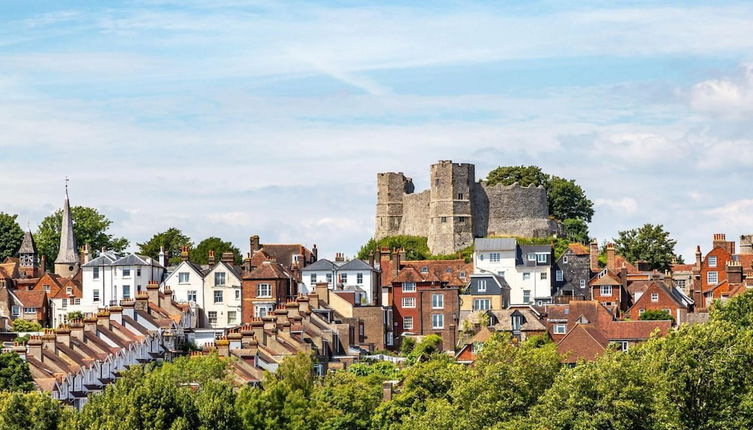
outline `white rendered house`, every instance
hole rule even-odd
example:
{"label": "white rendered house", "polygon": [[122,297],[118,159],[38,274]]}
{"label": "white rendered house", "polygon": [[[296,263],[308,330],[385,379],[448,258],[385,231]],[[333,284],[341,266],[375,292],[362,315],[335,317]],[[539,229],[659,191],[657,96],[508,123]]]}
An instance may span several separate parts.
{"label": "white rendered house", "polygon": [[339,254],[334,262],[326,259],[319,260],[302,269],[302,281],[309,292],[315,291],[316,284],[326,282],[330,288],[355,289],[363,290],[364,299],[361,305],[374,305],[378,293],[379,271],[365,261],[358,259],[344,261],[343,254]]}
{"label": "white rendered house", "polygon": [[156,259],[131,253],[124,256],[111,252],[103,252],[101,255],[81,266],[82,272],[82,287],[81,310],[85,312],[96,312],[98,308],[116,304],[122,300],[135,298],[137,293],[142,290],[146,290],[146,286],[151,282],[161,283],[165,270],[164,266],[158,263]]}

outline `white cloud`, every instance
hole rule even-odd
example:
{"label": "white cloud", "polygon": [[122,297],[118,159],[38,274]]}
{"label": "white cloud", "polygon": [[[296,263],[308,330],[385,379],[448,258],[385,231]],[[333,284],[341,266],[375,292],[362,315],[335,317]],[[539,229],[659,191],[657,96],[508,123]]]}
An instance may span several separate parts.
{"label": "white cloud", "polygon": [[737,76],[706,80],[693,85],[690,95],[690,106],[697,111],[724,118],[750,120],[750,116],[753,112],[753,65],[743,65]]}
{"label": "white cloud", "polygon": [[606,207],[615,212],[620,212],[624,214],[630,215],[635,214],[638,208],[638,202],[634,198],[628,197],[624,197],[615,199],[607,198],[601,198],[595,199],[594,203],[598,207]]}

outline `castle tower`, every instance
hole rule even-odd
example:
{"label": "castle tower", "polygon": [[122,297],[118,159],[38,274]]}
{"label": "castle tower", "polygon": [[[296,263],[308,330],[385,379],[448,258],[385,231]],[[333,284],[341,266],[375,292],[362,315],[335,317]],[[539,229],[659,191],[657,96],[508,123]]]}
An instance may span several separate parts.
{"label": "castle tower", "polygon": [[449,254],[473,244],[473,216],[471,206],[471,190],[475,180],[475,166],[467,163],[454,164],[447,159],[431,166],[431,181],[429,211],[429,225],[428,246],[433,254]]}
{"label": "castle tower", "polygon": [[63,210],[63,214],[61,228],[61,235],[59,251],[54,263],[55,274],[65,278],[73,276],[78,271],[79,265],[79,256],[73,229],[73,223],[70,211],[67,183],[66,185],[66,193]]}
{"label": "castle tower", "polygon": [[20,269],[27,277],[34,278],[39,276],[39,259],[36,246],[31,231],[24,232],[24,237],[21,245],[18,251],[20,263]]}
{"label": "castle tower", "polygon": [[403,214],[403,199],[406,194],[411,194],[414,190],[414,186],[411,178],[407,178],[402,172],[399,173],[389,172],[387,173],[377,173],[377,197],[375,238],[379,239],[400,234],[400,230]]}

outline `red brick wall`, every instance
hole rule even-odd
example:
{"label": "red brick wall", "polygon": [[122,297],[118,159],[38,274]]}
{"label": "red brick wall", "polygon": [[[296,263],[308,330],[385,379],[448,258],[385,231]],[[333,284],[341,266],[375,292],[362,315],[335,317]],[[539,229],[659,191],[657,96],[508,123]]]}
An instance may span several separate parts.
{"label": "red brick wall", "polygon": [[[701,269],[701,284],[704,291],[711,286],[707,281],[708,272],[715,271],[717,272],[718,284],[727,279],[726,268],[726,263],[732,259],[731,254],[722,248],[717,247],[713,249],[707,254],[702,262]],[[716,267],[709,267],[709,257],[713,256],[717,258],[717,262]]]}
{"label": "red brick wall", "polygon": [[[686,321],[686,311],[673,300],[665,290],[654,284],[650,286],[629,310],[628,315],[630,319],[636,320],[640,319],[640,310],[662,310],[669,309],[670,313],[675,320],[677,320],[677,309],[681,309],[680,320],[676,323],[681,323]],[[651,299],[652,294],[658,294],[658,301],[654,302]]]}
{"label": "red brick wall", "polygon": [[[459,308],[459,293],[457,288],[424,287],[419,289],[421,297],[419,308],[421,313],[423,332],[424,335],[435,334],[442,336],[444,350],[454,350],[457,339],[457,323],[455,319],[458,314]],[[444,329],[433,329],[432,324],[432,315],[439,314],[444,315]],[[432,295],[439,294],[444,297],[443,309],[432,309]]]}
{"label": "red brick wall", "polygon": [[[248,323],[254,316],[254,302],[259,301],[267,302],[272,301],[279,305],[284,303],[288,300],[287,291],[287,281],[283,280],[242,280],[242,293],[241,291],[242,302],[241,313],[242,311],[241,319],[243,323]],[[270,284],[271,290],[272,298],[263,298],[257,299],[257,288],[259,284]]]}

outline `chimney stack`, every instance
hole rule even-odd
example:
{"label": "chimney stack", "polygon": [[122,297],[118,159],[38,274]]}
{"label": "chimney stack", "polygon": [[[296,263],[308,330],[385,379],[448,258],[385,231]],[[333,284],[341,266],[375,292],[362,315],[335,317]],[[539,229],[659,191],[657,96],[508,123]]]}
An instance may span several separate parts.
{"label": "chimney stack", "polygon": [[188,261],[189,257],[189,250],[188,246],[185,246],[185,245],[181,247],[181,260],[184,261]]}
{"label": "chimney stack", "polygon": [[148,300],[158,306],[161,306],[160,302],[159,291],[159,284],[155,281],[150,281],[147,285],[147,290]]}
{"label": "chimney stack", "polygon": [[318,251],[317,246],[318,245],[314,244],[312,250],[313,260],[316,261],[318,260]]}
{"label": "chimney stack", "polygon": [[28,349],[28,356],[33,358],[39,361],[42,361],[42,346],[43,342],[40,336],[36,335],[31,335],[27,343]]}
{"label": "chimney stack", "polygon": [[741,264],[737,261],[728,261],[726,267],[727,279],[730,284],[739,284],[743,282],[743,269]]}
{"label": "chimney stack", "polygon": [[63,325],[55,330],[56,336],[57,336],[57,340],[65,346],[71,348],[71,335],[72,329],[67,325]]}
{"label": "chimney stack", "polygon": [[616,258],[614,244],[612,243],[608,243],[606,247],[607,259],[607,268],[610,270],[614,271],[616,268]]}
{"label": "chimney stack", "polygon": [[591,271],[595,272],[599,272],[600,270],[598,258],[599,258],[599,253],[598,244],[596,240],[594,240],[590,243],[589,247],[590,267]]}
{"label": "chimney stack", "polygon": [[168,260],[163,246],[160,246],[159,259],[159,264],[166,268],[167,268],[168,264]]}
{"label": "chimney stack", "polygon": [[726,250],[731,255],[735,254],[735,241],[726,241],[726,234],[721,233],[717,233],[713,235],[713,246],[714,248],[718,247]]}
{"label": "chimney stack", "polygon": [[208,253],[208,263],[211,267],[212,266],[215,264],[215,252],[212,250],[211,249]]}
{"label": "chimney stack", "polygon": [[235,256],[233,252],[223,252],[221,255],[221,261],[224,263],[229,264],[233,264],[235,261]]}
{"label": "chimney stack", "polygon": [[344,254],[342,253],[336,253],[335,262],[343,262],[345,261]]}
{"label": "chimney stack", "polygon": [[258,251],[261,248],[260,243],[260,239],[258,235],[254,235],[250,237],[250,251],[253,256],[254,251]]}

